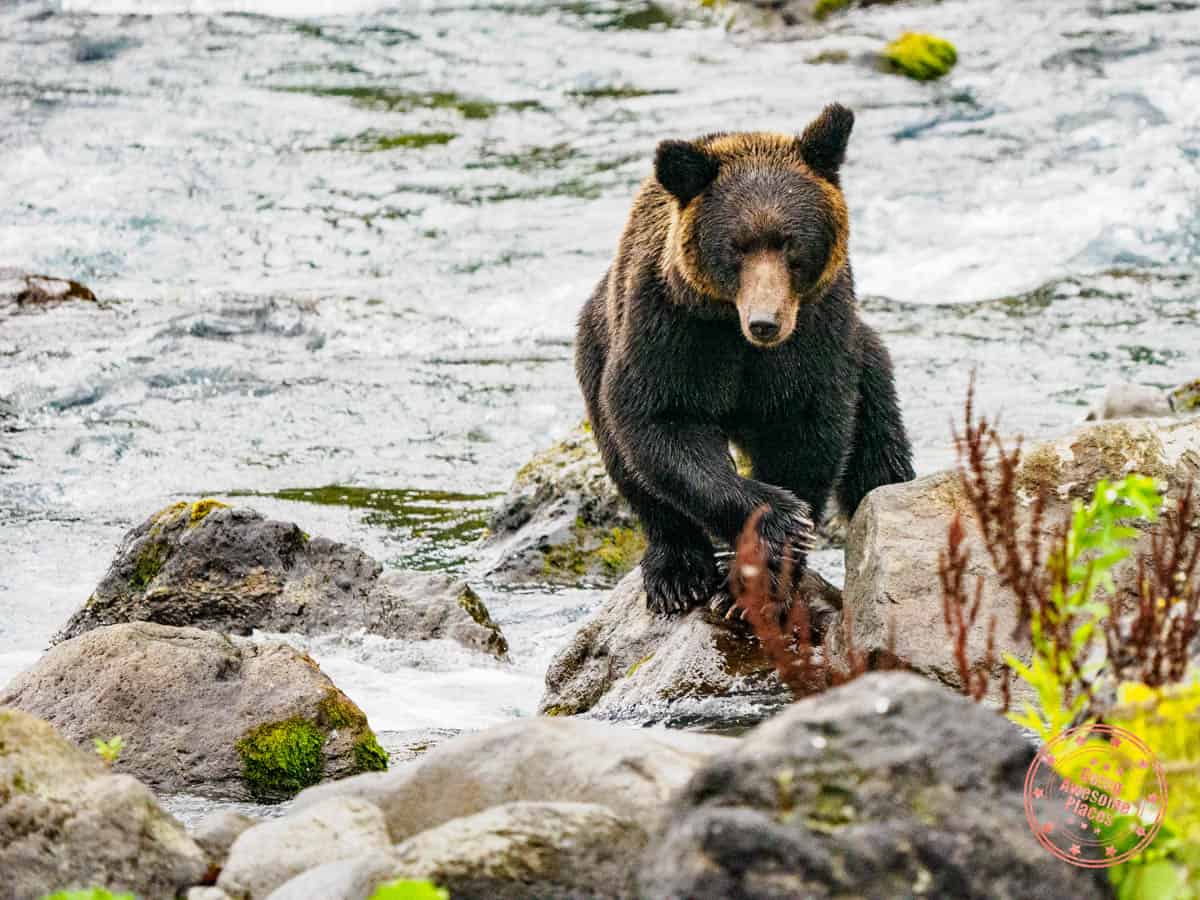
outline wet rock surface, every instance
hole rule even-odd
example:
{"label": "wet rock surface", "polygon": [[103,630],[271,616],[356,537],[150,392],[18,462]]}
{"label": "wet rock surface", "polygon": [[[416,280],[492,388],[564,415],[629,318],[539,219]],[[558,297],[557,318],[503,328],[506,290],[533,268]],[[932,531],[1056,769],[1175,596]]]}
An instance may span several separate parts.
{"label": "wet rock surface", "polygon": [[115,891],[129,891],[143,897],[169,897],[202,879],[208,866],[203,852],[187,835],[181,825],[159,807],[152,793],[133,777],[110,773],[99,757],[70,743],[48,723],[18,710],[0,707],[0,863],[4,896],[13,900],[34,900],[66,886],[102,884]]}
{"label": "wet rock surface", "polygon": [[258,824],[259,820],[231,809],[220,809],[206,816],[189,829],[190,836],[207,856],[210,871],[218,872],[223,868],[232,844],[242,832]]}
{"label": "wet rock surface", "polygon": [[66,640],[98,626],[131,621],[148,621],[177,626],[192,625],[245,635],[256,629],[317,635],[359,630],[388,637],[418,640],[449,638],[470,647],[502,657],[508,645],[480,598],[461,580],[435,573],[384,571],[381,564],[355,547],[310,536],[293,523],[270,520],[250,509],[230,508],[212,499],[166,507],[126,534],[107,573],[83,607],[62,628],[55,640]]}
{"label": "wet rock surface", "polygon": [[280,819],[259,824],[243,832],[233,843],[226,863],[216,885],[235,900],[259,900],[304,871],[322,864],[360,855],[389,847],[388,832],[382,811],[370,802],[355,797],[335,797]]}
{"label": "wet rock surface", "polygon": [[357,796],[377,804],[385,813],[393,842],[398,842],[447,821],[510,802],[572,802],[604,804],[617,813],[648,827],[659,815],[665,802],[711,754],[728,746],[729,738],[657,729],[636,729],[579,720],[536,717],[497,726],[441,744],[412,766],[384,774],[369,774],[304,791],[294,802],[296,811],[331,797]]}
{"label": "wet rock surface", "polygon": [[162,791],[185,791],[209,797],[270,800],[284,798],[314,783],[386,767],[386,753],[379,747],[362,711],[324,675],[310,657],[282,644],[261,644],[195,628],[175,628],[146,622],[96,628],[54,647],[28,671],[16,677],[0,694],[0,704],[16,707],[48,720],[79,746],[90,747],[94,739],[122,738],[123,746],[114,767]]}
{"label": "wet rock surface", "polygon": [[829,898],[851,896],[882,900],[905,896],[956,897],[977,900],[1110,896],[1103,875],[1063,864],[1038,844],[1024,819],[1022,794],[1024,777],[1034,751],[1017,729],[997,714],[927,680],[908,673],[875,673],[801,702],[755,730],[699,771],[675,800],[663,830],[652,836],[638,876],[639,895],[654,898],[735,897],[757,900],[786,897]]}
{"label": "wet rock surface", "polygon": [[[997,653],[1008,651],[1027,657],[1027,645],[1013,640],[1014,604],[1010,593],[999,586],[956,472],[942,472],[905,484],[882,487],[866,497],[850,525],[843,606],[851,620],[852,644],[875,664],[894,653],[916,672],[953,686],[959,682],[952,644],[946,637],[938,572],[938,554],[946,545],[947,529],[956,511],[964,517],[971,557],[970,576],[984,576],[984,610],[969,636],[969,659],[982,660],[987,642],[988,616],[995,614]],[[1116,480],[1133,471],[1165,481],[1171,497],[1200,474],[1200,419],[1180,421],[1124,420],[1086,425],[1059,439],[1029,444],[1023,453],[1018,486],[1028,504],[1038,493],[1047,492],[1046,524],[1061,522],[1074,498],[1089,497],[1096,483],[1103,478]],[[843,627],[833,627],[826,645],[832,660],[844,660],[846,648]],[[1118,599],[1130,592],[1137,567],[1125,566],[1117,576]],[[1002,661],[995,666],[992,693],[998,697]],[[1148,549],[1149,535],[1142,535],[1138,551]]]}
{"label": "wet rock surface", "polygon": [[395,879],[419,879],[434,882],[458,900],[621,900],[634,897],[631,871],[647,839],[641,827],[601,805],[582,803],[512,803],[493,807],[477,814],[456,819],[412,837],[391,850],[317,868],[289,882],[271,896],[271,900],[300,900],[318,896],[326,900],[359,900],[380,884]]}
{"label": "wet rock surface", "polygon": [[[749,628],[740,621],[726,621],[702,607],[679,617],[661,617],[647,611],[640,569],[630,572],[553,660],[546,674],[546,691],[538,707],[545,715],[560,716],[587,713],[596,718],[629,719],[713,730],[742,728],[766,718],[792,699]],[[814,572],[805,574],[806,586],[816,605],[827,609],[840,605],[840,593]]]}

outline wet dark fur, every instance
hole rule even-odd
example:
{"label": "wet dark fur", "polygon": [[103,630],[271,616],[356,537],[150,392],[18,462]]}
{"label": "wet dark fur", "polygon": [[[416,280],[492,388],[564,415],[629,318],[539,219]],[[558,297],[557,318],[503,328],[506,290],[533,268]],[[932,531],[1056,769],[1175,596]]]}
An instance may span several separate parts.
{"label": "wet dark fur", "polygon": [[[580,314],[575,366],[607,470],[643,523],[649,546],[642,564],[648,603],[657,612],[673,612],[708,600],[723,578],[714,562],[713,538],[731,544],[757,506],[769,507],[759,525],[772,565],[802,568],[812,529],[833,493],[848,518],[871,488],[913,478],[910,449],[895,396],[891,363],[878,335],[857,317],[852,277],[845,253],[848,225],[837,176],[854,116],[833,105],[798,138],[771,134],[713,135],[694,142],[665,141],[658,150],[656,177],[646,180],[635,201],[614,262]],[[742,255],[764,249],[784,253],[797,306],[795,331],[781,345],[763,350],[743,337],[735,304]],[[754,478],[739,477],[729,459],[730,440],[752,459]]]}

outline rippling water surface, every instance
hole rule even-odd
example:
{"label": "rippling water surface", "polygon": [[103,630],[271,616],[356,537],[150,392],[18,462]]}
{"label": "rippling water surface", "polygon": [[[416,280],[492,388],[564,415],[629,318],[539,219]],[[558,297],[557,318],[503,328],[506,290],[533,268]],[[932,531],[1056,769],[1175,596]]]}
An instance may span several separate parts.
{"label": "rippling water surface", "polygon": [[[739,128],[797,130],[834,98],[859,113],[844,180],[853,215],[852,255],[865,315],[887,334],[921,470],[946,464],[948,429],[973,366],[979,369],[981,402],[1010,428],[1043,435],[1076,423],[1112,380],[1167,385],[1197,375],[1200,134],[1194,99],[1200,75],[1200,11],[1193,2],[973,0],[874,9],[772,40],[708,13],[626,2],[354,4],[344,16],[320,17],[322,2],[0,3],[0,264],[73,277],[90,284],[104,301],[0,320],[0,445],[0,682],[35,659],[49,636],[98,581],[122,532],[171,500],[201,494],[231,497],[319,533],[356,543],[390,563],[471,572],[471,543],[515,469],[582,415],[570,363],[574,315],[606,264],[657,139]],[[534,711],[546,662],[597,598],[588,591],[504,593],[479,585],[513,643],[512,665],[488,665],[453,649],[346,640],[313,645],[324,666],[401,750],[408,735],[471,728]],[[931,30],[956,42],[961,62],[948,79],[927,86],[877,72],[865,57],[901,30]]]}

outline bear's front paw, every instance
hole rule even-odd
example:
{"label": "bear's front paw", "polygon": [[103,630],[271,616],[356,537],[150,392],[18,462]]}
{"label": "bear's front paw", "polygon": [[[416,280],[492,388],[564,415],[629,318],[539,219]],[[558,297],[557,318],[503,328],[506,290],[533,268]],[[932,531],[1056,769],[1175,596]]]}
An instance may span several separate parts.
{"label": "bear's front paw", "polygon": [[651,544],[641,563],[648,608],[654,614],[675,615],[706,602],[717,585],[717,573],[710,548],[684,549]]}
{"label": "bear's front paw", "polygon": [[[805,572],[808,552],[814,544],[815,532],[808,504],[790,495],[785,495],[760,513],[754,521],[757,534],[759,559],[766,564],[766,597],[760,598],[776,605],[782,618],[789,612],[796,586]],[[710,606],[713,612],[726,618],[744,614],[736,599],[746,588],[731,553],[725,554],[718,564],[718,572],[722,585],[713,597]],[[755,564],[753,556],[742,563]]]}

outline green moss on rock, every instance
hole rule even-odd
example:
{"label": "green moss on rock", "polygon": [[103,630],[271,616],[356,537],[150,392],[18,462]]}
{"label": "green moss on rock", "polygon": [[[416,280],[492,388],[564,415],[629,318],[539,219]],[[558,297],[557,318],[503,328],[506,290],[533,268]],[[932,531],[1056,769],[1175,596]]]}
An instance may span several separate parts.
{"label": "green moss on rock", "polygon": [[646,549],[646,542],[640,531],[632,528],[614,527],[604,538],[596,554],[607,569],[614,574],[619,575],[631,570]]}
{"label": "green moss on rock", "polygon": [[154,540],[148,540],[136,556],[134,563],[134,569],[130,579],[130,588],[135,591],[144,590],[157,576],[165,563],[169,553],[165,545]]}
{"label": "green moss on rock", "polygon": [[490,650],[498,655],[505,655],[508,650],[507,642],[498,624],[491,618],[490,613],[480,597],[467,586],[459,595],[457,599],[458,605],[467,612],[475,623],[491,631],[491,636],[488,640],[488,646]]}
{"label": "green moss on rock", "polygon": [[387,752],[382,748],[373,732],[368,729],[364,735],[353,746],[356,768],[359,773],[371,771],[387,771],[389,760]]}
{"label": "green moss on rock", "polygon": [[194,526],[198,524],[211,512],[216,509],[229,508],[229,505],[213,498],[202,498],[202,499],[190,505],[189,526]]}
{"label": "green moss on rock", "polygon": [[344,728],[357,729],[366,728],[368,723],[365,715],[357,705],[341,691],[335,688],[330,688],[318,705],[319,723],[328,729],[340,729]]}
{"label": "green moss on rock", "polygon": [[820,20],[837,11],[843,10],[849,6],[849,0],[816,0],[812,11],[815,18]]}
{"label": "green moss on rock", "polygon": [[934,80],[943,76],[957,63],[957,53],[953,44],[941,38],[928,34],[907,32],[883,48],[882,57],[894,70],[911,78],[922,81]]}
{"label": "green moss on rock", "polygon": [[283,721],[261,725],[253,729],[237,742],[236,748],[243,761],[243,779],[249,792],[258,799],[267,800],[285,799],[320,781],[324,767],[323,748],[327,737],[326,732],[307,719],[297,716]]}

